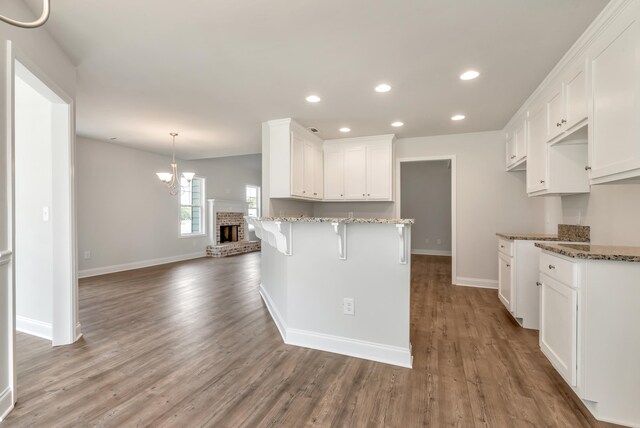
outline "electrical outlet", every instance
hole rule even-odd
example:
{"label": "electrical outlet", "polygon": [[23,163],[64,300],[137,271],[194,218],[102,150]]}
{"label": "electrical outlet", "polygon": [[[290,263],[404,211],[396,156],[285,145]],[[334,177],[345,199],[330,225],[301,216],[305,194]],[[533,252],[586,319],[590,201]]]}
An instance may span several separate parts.
{"label": "electrical outlet", "polygon": [[343,301],[343,313],[346,315],[355,315],[355,310],[354,299],[352,298],[344,298]]}
{"label": "electrical outlet", "polygon": [[442,242],[442,240],[441,239],[437,239],[437,243],[439,246]]}
{"label": "electrical outlet", "polygon": [[91,259],[91,251],[87,250],[88,251],[84,251],[84,259]]}

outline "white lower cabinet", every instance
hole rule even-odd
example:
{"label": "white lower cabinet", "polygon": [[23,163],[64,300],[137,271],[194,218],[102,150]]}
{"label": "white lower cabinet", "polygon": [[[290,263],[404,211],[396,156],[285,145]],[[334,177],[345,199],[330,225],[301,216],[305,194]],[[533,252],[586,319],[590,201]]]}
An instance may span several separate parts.
{"label": "white lower cabinet", "polygon": [[540,275],[540,348],[553,366],[598,420],[628,426],[640,427],[640,263],[619,261],[575,259],[544,251],[540,255],[539,271]]}
{"label": "white lower cabinet", "polygon": [[540,251],[535,245],[535,241],[525,240],[516,240],[512,241],[499,238],[498,247],[499,273],[498,284],[498,295],[500,300],[519,324],[524,328],[539,329],[539,300],[537,283],[538,279],[538,262]]}
{"label": "white lower cabinet", "polygon": [[564,379],[573,387],[577,386],[577,290],[552,279],[543,273],[540,277],[540,305],[541,309],[540,316],[540,331],[539,340],[541,349]]}

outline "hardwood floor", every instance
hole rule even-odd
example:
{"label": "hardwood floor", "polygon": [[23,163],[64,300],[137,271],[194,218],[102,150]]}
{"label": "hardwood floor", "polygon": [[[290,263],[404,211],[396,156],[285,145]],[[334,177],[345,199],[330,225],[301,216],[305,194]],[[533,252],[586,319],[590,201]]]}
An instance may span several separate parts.
{"label": "hardwood floor", "polygon": [[537,332],[520,329],[511,319],[492,290],[450,286],[450,258],[414,255],[411,320],[414,366],[411,370],[328,353],[284,345],[257,291],[260,280],[259,252],[222,259],[202,259],[85,279],[80,286],[80,316],[85,337],[77,344],[53,349],[46,341],[18,334],[18,405],[0,427],[122,426],[195,427],[269,426],[274,427],[330,426],[439,427],[578,427],[601,426],[586,412],[538,349]]}

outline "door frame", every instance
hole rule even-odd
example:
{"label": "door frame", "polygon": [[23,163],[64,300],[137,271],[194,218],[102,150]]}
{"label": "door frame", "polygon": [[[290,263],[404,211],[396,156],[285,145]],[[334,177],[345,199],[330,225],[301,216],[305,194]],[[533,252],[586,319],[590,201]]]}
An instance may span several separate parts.
{"label": "door frame", "polygon": [[457,176],[456,155],[441,155],[437,156],[421,156],[396,158],[395,189],[396,200],[395,205],[395,217],[401,218],[401,167],[402,163],[430,161],[438,161],[447,160],[451,162],[451,246],[452,268],[451,276],[453,285],[457,285]]}
{"label": "door frame", "polygon": [[[15,360],[16,321],[15,302],[16,293],[15,254],[11,254],[15,247],[15,105],[14,80],[16,69],[16,61],[20,63],[68,106],[67,144],[60,160],[66,163],[68,174],[53,180],[54,192],[61,192],[58,200],[62,199],[64,203],[56,208],[55,216],[64,220],[58,225],[54,222],[54,226],[61,226],[62,232],[68,238],[55,241],[54,235],[54,258],[57,252],[59,259],[53,261],[64,266],[57,273],[54,269],[54,291],[53,346],[72,344],[81,337],[81,333],[78,312],[78,288],[76,222],[74,165],[75,147],[75,100],[63,90],[32,60],[9,40],[6,40],[6,78],[5,85],[7,93],[6,126],[8,181],[7,185],[9,222],[9,250],[10,276],[8,309],[9,315],[9,335],[13,337],[9,342],[9,370],[11,406],[4,414],[0,408],[0,418],[9,413],[17,399]],[[63,245],[58,248],[60,241]]]}

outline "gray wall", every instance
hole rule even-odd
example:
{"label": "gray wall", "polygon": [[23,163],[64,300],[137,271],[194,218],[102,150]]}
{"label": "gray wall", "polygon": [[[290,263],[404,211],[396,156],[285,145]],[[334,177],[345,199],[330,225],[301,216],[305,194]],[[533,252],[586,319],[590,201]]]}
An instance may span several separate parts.
{"label": "gray wall", "polygon": [[401,164],[401,199],[401,218],[415,218],[415,223],[412,227],[412,250],[416,252],[451,253],[451,171],[449,161],[422,161],[420,162],[406,162]]}
{"label": "gray wall", "polygon": [[[168,170],[170,161],[169,157],[79,137],[77,143],[76,163],[79,270],[84,273],[114,266],[131,267],[144,262],[204,256],[207,241],[206,237],[181,238],[179,230],[179,196],[171,196],[156,176],[156,172]],[[179,171],[191,171],[206,179],[206,199],[215,198],[237,200],[245,200],[245,184],[261,185],[260,154],[192,161],[177,160]],[[91,259],[84,259],[84,251],[91,251]]]}
{"label": "gray wall", "polygon": [[640,182],[636,180],[612,184],[598,185],[592,186],[590,194],[566,196],[562,198],[562,213],[564,222],[587,225],[591,226],[591,243],[598,244],[640,246]]}

